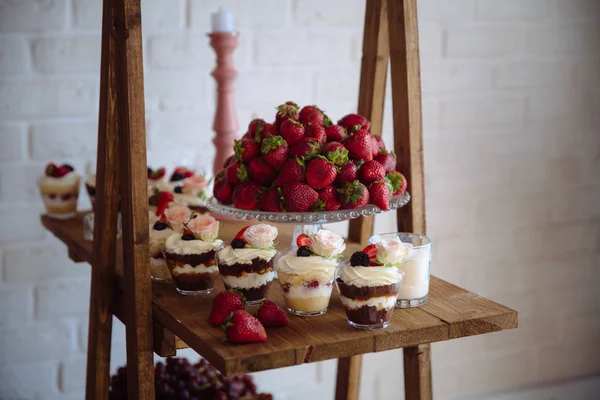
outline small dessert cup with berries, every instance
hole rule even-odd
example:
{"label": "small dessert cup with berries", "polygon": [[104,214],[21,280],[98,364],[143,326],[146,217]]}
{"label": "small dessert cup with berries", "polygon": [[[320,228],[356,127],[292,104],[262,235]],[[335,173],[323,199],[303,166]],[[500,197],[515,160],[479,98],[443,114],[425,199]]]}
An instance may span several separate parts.
{"label": "small dessert cup with berries", "polygon": [[312,316],[324,314],[327,310],[329,303],[336,270],[345,247],[344,239],[339,235],[329,230],[319,230],[315,235],[302,234],[297,237],[296,246],[278,256],[275,263],[279,281],[281,286],[288,311],[299,316]]}
{"label": "small dessert cup with berries", "polygon": [[277,252],[273,246],[278,233],[277,228],[267,224],[258,224],[243,228],[235,237],[230,244],[219,251],[218,256],[219,269],[226,289],[236,289],[244,296],[246,305],[259,304],[264,300],[275,275],[273,264]]}
{"label": "small dessert cup with berries", "polygon": [[75,172],[72,166],[66,164],[59,166],[53,163],[49,163],[46,168],[44,175],[39,177],[38,184],[46,209],[48,216],[57,219],[67,219],[75,217],[77,209],[77,204],[80,185],[80,175]]}
{"label": "small dessert cup with berries", "polygon": [[222,246],[223,242],[217,238],[219,231],[219,222],[210,216],[192,213],[188,221],[183,223],[184,228],[182,233],[174,233],[166,240],[164,256],[177,290],[182,294],[192,296],[211,293],[219,273],[216,258],[216,254]]}
{"label": "small dessert cup with berries", "polygon": [[394,265],[383,264],[377,261],[375,245],[370,245],[362,251],[358,251],[352,254],[350,260],[342,262],[337,272],[336,282],[348,320],[348,324],[354,328],[368,330],[387,327],[391,319],[404,274]]}

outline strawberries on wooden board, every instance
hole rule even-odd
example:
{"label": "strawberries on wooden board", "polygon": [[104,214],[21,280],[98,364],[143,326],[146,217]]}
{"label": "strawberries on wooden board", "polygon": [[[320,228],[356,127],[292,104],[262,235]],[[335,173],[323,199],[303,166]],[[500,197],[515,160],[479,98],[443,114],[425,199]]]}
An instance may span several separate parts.
{"label": "strawberries on wooden board", "polygon": [[246,311],[244,310],[236,310],[231,315],[231,316],[223,326],[227,338],[232,342],[240,344],[245,343],[261,342],[267,340],[267,335],[264,327],[258,319]]}
{"label": "strawberries on wooden board", "polygon": [[211,310],[209,317],[209,323],[214,326],[220,326],[226,323],[227,318],[235,311],[244,309],[244,303],[243,298],[239,292],[232,290],[226,290],[219,293],[214,297]]}
{"label": "strawberries on wooden board", "polygon": [[262,306],[258,310],[256,315],[258,319],[263,325],[263,326],[268,328],[279,327],[283,327],[288,325],[288,318],[284,310],[276,303],[271,300],[264,300]]}

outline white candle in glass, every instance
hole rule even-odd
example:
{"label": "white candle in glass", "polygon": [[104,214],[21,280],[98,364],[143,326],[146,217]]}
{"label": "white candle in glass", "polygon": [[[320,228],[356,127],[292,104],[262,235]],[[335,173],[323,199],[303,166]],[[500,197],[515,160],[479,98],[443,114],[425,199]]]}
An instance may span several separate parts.
{"label": "white candle in glass", "polygon": [[217,11],[218,12],[211,13],[211,25],[213,33],[226,33],[234,31],[234,23],[233,14],[225,10],[220,6]]}

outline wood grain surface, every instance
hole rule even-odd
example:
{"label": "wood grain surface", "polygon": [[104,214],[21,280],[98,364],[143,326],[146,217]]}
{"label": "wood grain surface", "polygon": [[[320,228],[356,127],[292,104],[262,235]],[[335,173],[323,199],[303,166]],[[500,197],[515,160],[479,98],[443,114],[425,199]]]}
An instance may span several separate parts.
{"label": "wood grain surface", "polygon": [[[225,374],[233,374],[257,371],[406,347],[517,327],[517,314],[514,310],[432,276],[429,302],[422,307],[395,311],[389,328],[368,332],[357,330],[348,326],[340,299],[335,289],[328,313],[322,316],[310,318],[302,318],[291,315],[289,327],[268,330],[268,340],[263,343],[248,345],[235,345],[226,341],[221,329],[209,326],[207,321],[213,295],[223,289],[220,281],[212,295],[193,297],[183,296],[176,292],[172,284],[153,284],[153,313],[155,320],[212,363]],[[92,260],[91,243],[83,239],[81,216],[71,220],[60,221],[43,216],[41,222],[83,260]],[[247,223],[225,223],[222,235],[225,240],[234,236]],[[278,283],[274,282],[268,296],[282,305],[283,299]],[[286,247],[291,233],[291,226],[283,227],[279,242],[281,247]],[[117,253],[116,270],[119,277],[122,273],[122,261]],[[348,254],[360,246],[350,243]],[[118,287],[123,291],[123,281],[118,279]],[[177,348],[184,345],[178,340]]]}

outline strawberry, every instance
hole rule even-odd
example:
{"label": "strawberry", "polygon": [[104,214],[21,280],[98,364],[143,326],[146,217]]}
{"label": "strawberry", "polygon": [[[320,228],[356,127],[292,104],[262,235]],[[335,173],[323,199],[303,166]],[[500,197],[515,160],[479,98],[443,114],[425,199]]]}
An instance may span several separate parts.
{"label": "strawberry", "polygon": [[394,153],[386,152],[387,151],[382,151],[374,157],[374,160],[380,163],[384,168],[386,173],[389,173],[394,171],[396,167],[396,157]]}
{"label": "strawberry", "polygon": [[264,327],[258,319],[246,311],[244,310],[235,310],[225,324],[223,326],[227,338],[234,343],[246,343],[261,342],[267,340],[267,335]]}
{"label": "strawberry", "polygon": [[233,190],[231,186],[228,184],[227,180],[224,176],[220,179],[216,179],[213,188],[213,196],[222,204],[231,204],[232,198],[232,194]]}
{"label": "strawberry", "polygon": [[347,134],[346,129],[339,125],[331,125],[325,129],[325,132],[327,137],[327,141],[336,141],[340,142],[344,140],[346,138]]}
{"label": "strawberry", "polygon": [[215,296],[213,300],[209,318],[209,323],[214,326],[220,326],[226,323],[227,318],[229,317],[231,313],[237,310],[244,310],[244,300],[239,292],[230,289],[219,293]]}
{"label": "strawberry", "polygon": [[375,148],[373,149],[374,155],[374,156],[379,153],[385,151],[386,151],[386,147],[382,137],[380,136],[373,136],[374,140],[373,143],[375,143]]}
{"label": "strawberry", "polygon": [[376,138],[376,137],[372,135],[370,136],[371,142],[371,147],[372,157],[374,158],[380,152],[379,147],[379,143]]}
{"label": "strawberry", "polygon": [[45,175],[47,176],[54,177],[58,177],[58,171],[59,167],[55,164],[54,163],[50,163],[46,166],[45,171]]}
{"label": "strawberry", "polygon": [[360,159],[366,161],[372,160],[372,149],[371,136],[366,130],[360,129],[351,136],[347,138],[344,142],[344,146],[348,149],[350,158],[355,159]]}
{"label": "strawberry", "polygon": [[160,192],[157,197],[157,209],[155,215],[160,218],[163,214],[164,210],[168,207],[169,203],[173,201],[174,197],[172,193],[168,192]]}
{"label": "strawberry", "polygon": [[334,211],[340,209],[341,203],[338,198],[338,193],[336,189],[332,184],[322,189],[319,193],[319,198],[318,202],[322,208],[322,210],[329,211]]}
{"label": "strawberry", "polygon": [[248,162],[259,154],[260,150],[260,146],[253,140],[242,138],[244,139],[238,140],[234,140],[234,152],[236,160],[242,162]]}
{"label": "strawberry", "polygon": [[322,154],[330,161],[336,166],[340,166],[344,164],[348,161],[348,151],[341,143],[333,141],[335,142],[330,142],[326,144],[323,148]]}
{"label": "strawberry", "polygon": [[282,193],[280,188],[272,188],[267,190],[261,194],[258,203],[259,209],[263,211],[276,212],[282,212]]}
{"label": "strawberry", "polygon": [[322,143],[326,143],[327,139],[326,133],[325,132],[325,128],[321,125],[316,124],[312,123],[308,123],[310,124],[305,125],[305,136],[313,139]]}
{"label": "strawberry", "polygon": [[245,226],[239,231],[238,232],[234,237],[234,239],[241,239],[245,242],[247,241],[244,239],[244,235],[245,231],[249,228],[249,226]]}
{"label": "strawberry", "polygon": [[304,162],[300,159],[296,158],[288,158],[283,165],[277,177],[273,183],[273,185],[277,187],[281,187],[287,183],[298,182],[305,182],[304,166]]}
{"label": "strawberry", "polygon": [[274,124],[269,123],[265,123],[263,126],[262,137],[263,139],[268,136],[272,136],[277,135],[277,130]]}
{"label": "strawberry", "polygon": [[305,128],[299,122],[292,119],[287,120],[283,121],[280,127],[279,133],[288,144],[292,145],[300,141],[305,135]]}
{"label": "strawberry", "polygon": [[233,186],[238,185],[248,179],[248,173],[246,165],[237,161],[231,164],[225,169],[225,173],[227,178],[228,183]]}
{"label": "strawberry", "polygon": [[370,127],[370,122],[364,117],[360,115],[356,114],[348,114],[340,119],[337,124],[345,128],[350,132],[356,130],[358,125],[358,129],[364,129],[368,131]]}
{"label": "strawberry", "polygon": [[332,184],[336,178],[337,170],[333,164],[322,156],[318,156],[318,157],[310,161],[307,167],[306,176],[307,183],[314,189],[321,189]]}
{"label": "strawberry", "polygon": [[369,187],[369,201],[373,204],[379,207],[381,210],[386,211],[389,209],[389,204],[391,195],[390,190],[389,184],[384,180],[379,180],[372,183]]}
{"label": "strawberry", "polygon": [[66,164],[62,165],[63,166],[58,167],[57,173],[58,177],[62,177],[66,175],[70,172],[74,170],[73,169],[70,165]]}
{"label": "strawberry", "polygon": [[250,136],[254,138],[258,134],[262,133],[263,127],[264,129],[264,124],[266,123],[264,119],[256,118],[249,123],[248,128],[248,132]]}
{"label": "strawberry", "polygon": [[313,138],[303,137],[299,142],[293,145],[290,149],[289,153],[289,157],[303,158],[306,161],[320,154],[321,150],[321,142],[313,140]]}
{"label": "strawberry", "polygon": [[346,162],[340,166],[338,174],[335,182],[339,184],[347,182],[352,182],[358,178],[358,168],[356,164],[352,162]]}
{"label": "strawberry", "polygon": [[283,191],[285,208],[289,212],[303,212],[308,210],[318,199],[318,193],[309,186],[305,184],[296,182],[297,183],[291,183],[284,185]]}
{"label": "strawberry", "polygon": [[235,154],[230,156],[225,160],[222,167],[224,171],[229,165],[235,161]]}
{"label": "strawberry", "polygon": [[393,171],[386,175],[386,179],[390,182],[391,186],[391,191],[392,195],[398,195],[404,193],[407,187],[407,181],[403,174],[397,171]]}
{"label": "strawberry", "polygon": [[323,112],[315,105],[307,105],[302,108],[299,113],[299,121],[304,125],[305,125],[316,120],[320,120],[319,124],[323,125],[325,118]]}
{"label": "strawberry", "polygon": [[301,234],[297,236],[296,240],[296,244],[298,248],[303,247],[307,247],[311,248],[313,244],[311,239],[310,239],[308,235],[305,234]]}
{"label": "strawberry", "polygon": [[367,161],[361,165],[358,171],[358,177],[361,183],[368,185],[377,180],[381,180],[385,177],[386,173],[385,169],[382,164],[374,160],[370,160],[372,161]]}
{"label": "strawberry", "polygon": [[165,168],[161,167],[156,170],[152,170],[152,168],[148,167],[148,179],[153,180],[157,180],[161,179],[165,176],[166,172]]}
{"label": "strawberry", "polygon": [[[170,180],[173,181],[181,180],[186,178],[191,177],[194,175],[194,171],[191,170],[184,167],[177,167],[174,171],[172,175]],[[174,177],[182,177],[179,179],[174,179]]]}
{"label": "strawberry", "polygon": [[258,319],[263,325],[263,326],[268,328],[277,327],[283,327],[288,325],[288,318],[286,314],[280,306],[274,302],[270,300],[264,300],[262,306],[258,310],[256,315]]}
{"label": "strawberry", "polygon": [[240,184],[233,189],[232,199],[234,207],[242,209],[251,210],[256,210],[258,207],[257,198],[262,188],[259,184],[253,181],[248,181]]}
{"label": "strawberry", "polygon": [[342,204],[343,208],[348,209],[353,209],[362,207],[369,203],[369,193],[367,188],[361,183],[357,180],[351,182],[346,182],[338,191],[342,196]]}
{"label": "strawberry", "polygon": [[277,170],[279,170],[287,158],[289,150],[289,147],[285,140],[280,136],[269,136],[263,139],[260,151],[264,156],[265,160],[269,165]]}
{"label": "strawberry", "polygon": [[299,118],[298,114],[299,108],[296,103],[289,101],[285,103],[276,107],[277,112],[275,119],[275,123],[274,123],[276,130],[280,129],[282,123],[288,119],[291,119],[297,121]]}
{"label": "strawberry", "polygon": [[370,244],[363,249],[362,252],[367,254],[370,260],[374,260],[376,257],[378,250],[377,251],[377,246],[374,244]]}
{"label": "strawberry", "polygon": [[265,186],[270,185],[276,176],[276,171],[269,165],[264,157],[256,157],[251,160],[247,167],[249,176],[253,179],[260,184]]}

